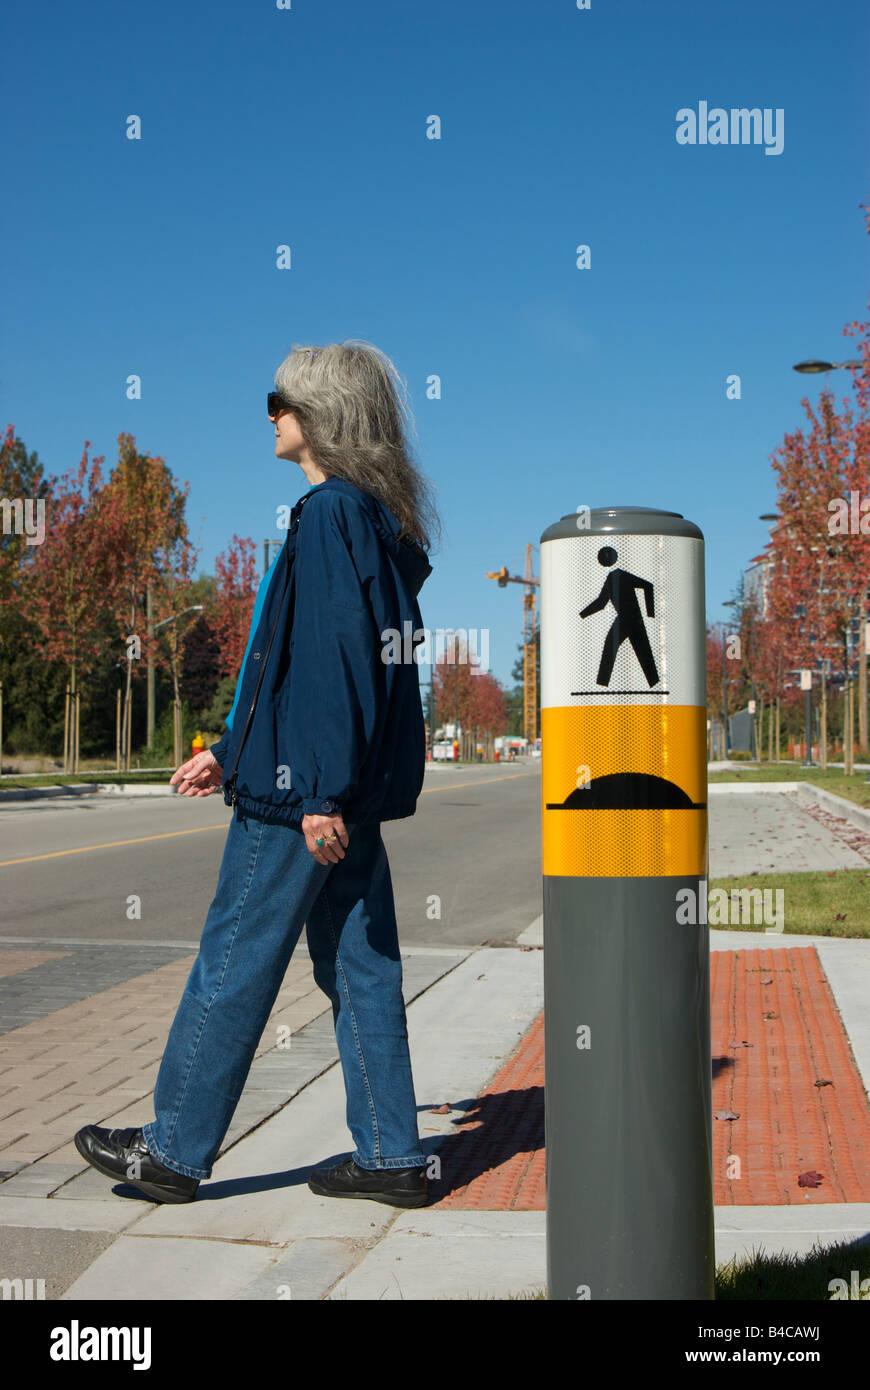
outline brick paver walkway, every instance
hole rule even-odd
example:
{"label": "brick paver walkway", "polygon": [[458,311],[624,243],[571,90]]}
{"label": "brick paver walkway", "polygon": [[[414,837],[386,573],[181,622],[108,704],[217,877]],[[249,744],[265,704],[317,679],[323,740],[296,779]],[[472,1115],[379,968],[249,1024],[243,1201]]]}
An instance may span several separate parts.
{"label": "brick paver walkway", "polygon": [[[54,1163],[82,1163],[72,1141],[75,1131],[88,1122],[114,1127],[139,1124],[151,1116],[149,1102],[174,1014],[195,957],[194,952],[37,1018],[0,1036],[0,1172],[13,1172],[49,1155]],[[278,1026],[289,1026],[292,1034],[330,1008],[328,999],[315,984],[309,959],[292,960],[255,1056],[259,1057],[276,1046]],[[26,978],[22,974],[66,953],[4,947],[0,952],[0,976]]]}
{"label": "brick paver walkway", "polygon": [[[713,1119],[715,1205],[767,1205],[870,1201],[870,1109],[835,1002],[814,947],[711,952],[711,1036],[713,1067],[713,1111],[735,1112],[737,1120]],[[451,1177],[431,1183],[432,1205],[487,1210],[543,1210],[545,1206],[544,1089],[544,1021],[542,1013],[441,1151],[443,1171]]]}

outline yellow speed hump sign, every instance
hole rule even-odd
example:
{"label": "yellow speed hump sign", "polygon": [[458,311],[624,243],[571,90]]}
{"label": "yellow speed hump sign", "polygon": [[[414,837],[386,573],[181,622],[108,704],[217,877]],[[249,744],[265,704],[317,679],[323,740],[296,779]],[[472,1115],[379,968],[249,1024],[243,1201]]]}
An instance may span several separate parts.
{"label": "yellow speed hump sign", "polygon": [[703,537],[699,529],[678,514],[642,508],[614,508],[571,513],[541,536],[542,839],[544,875],[600,877],[702,876],[707,873],[706,700]]}

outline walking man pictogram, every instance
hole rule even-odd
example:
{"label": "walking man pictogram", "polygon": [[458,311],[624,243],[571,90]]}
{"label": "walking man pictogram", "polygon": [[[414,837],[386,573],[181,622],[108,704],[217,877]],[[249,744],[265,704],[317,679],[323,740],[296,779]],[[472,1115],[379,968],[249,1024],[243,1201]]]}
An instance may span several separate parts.
{"label": "walking man pictogram", "polygon": [[[654,592],[652,583],[635,576],[618,567],[609,573],[597,598],[580,612],[580,617],[585,618],[605,608],[609,602],[614,605],[616,616],[605,640],[597,678],[597,685],[609,686],[617,653],[622,643],[628,639],[651,688],[659,682],[659,676],[635,590],[643,588],[647,615],[654,618]],[[600,564],[606,567],[613,566],[618,558],[616,550],[608,545],[599,550],[597,558]]]}

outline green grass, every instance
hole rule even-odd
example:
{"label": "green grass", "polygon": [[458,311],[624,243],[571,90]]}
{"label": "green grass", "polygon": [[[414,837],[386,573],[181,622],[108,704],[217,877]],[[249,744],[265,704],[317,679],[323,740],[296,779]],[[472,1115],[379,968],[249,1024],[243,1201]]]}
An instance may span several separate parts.
{"label": "green grass", "polygon": [[[759,873],[746,876],[710,879],[709,889],[722,888],[729,893],[729,922],[710,922],[710,928],[738,931],[762,931],[773,922],[734,922],[735,914],[749,915],[747,908],[741,909],[738,900],[732,907],[730,893],[732,889],[783,889],[784,934],[808,934],[848,938],[870,938],[870,863],[866,869],[767,874]],[[774,896],[770,901],[773,914],[777,900]]]}
{"label": "green grass", "polygon": [[126,772],[98,772],[89,771],[73,775],[55,774],[44,774],[24,776],[4,775],[0,781],[0,790],[26,788],[108,783],[124,785],[128,783],[147,784],[168,783],[172,770],[163,770],[147,769],[140,772],[133,770]]}
{"label": "green grass", "polygon": [[823,1247],[817,1244],[808,1256],[769,1255],[756,1253],[750,1258],[721,1265],[716,1272],[716,1301],[754,1301],[775,1300],[830,1301],[833,1295],[828,1285],[835,1279],[844,1279],[851,1295],[851,1270],[857,1270],[859,1284],[870,1276],[870,1246],[857,1247],[848,1242],[839,1242],[835,1245]]}
{"label": "green grass", "polygon": [[851,776],[847,776],[841,768],[806,768],[794,763],[764,763],[759,766],[750,763],[744,768],[708,773],[708,782],[713,783],[789,781],[804,781],[812,783],[870,810],[870,784],[865,780],[868,774],[865,770],[857,771]]}
{"label": "green grass", "polygon": [[[167,784],[175,768],[157,769],[150,768],[125,772],[89,770],[73,775],[54,773],[23,775],[4,774],[0,780],[0,790],[104,783],[121,784],[133,783],[156,784]],[[519,767],[517,763],[496,764],[490,761],[479,763],[475,760],[470,762],[450,762],[445,765],[452,767]]]}
{"label": "green grass", "polygon": [[[836,1278],[844,1281],[851,1302],[852,1270],[857,1271],[857,1284],[870,1277],[870,1245],[858,1247],[849,1242],[839,1242],[830,1246],[815,1245],[810,1254],[802,1256],[757,1253],[719,1265],[715,1275],[715,1301],[832,1301],[833,1293],[829,1286]],[[546,1300],[545,1289],[536,1288],[511,1296],[507,1301]],[[463,1300],[435,1300],[440,1301],[468,1301],[474,1297],[469,1295]]]}

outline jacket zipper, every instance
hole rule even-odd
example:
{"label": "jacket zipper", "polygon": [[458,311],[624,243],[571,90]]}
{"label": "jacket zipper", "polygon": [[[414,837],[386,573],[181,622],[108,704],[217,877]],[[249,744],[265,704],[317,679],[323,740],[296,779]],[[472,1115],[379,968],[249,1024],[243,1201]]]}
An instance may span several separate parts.
{"label": "jacket zipper", "polygon": [[[241,750],[241,743],[237,751],[232,776],[232,784],[230,793],[231,799],[230,803],[231,807],[235,807],[236,803],[236,794],[237,770],[238,763]],[[241,741],[243,743],[247,734],[251,718],[256,706],[259,687],[259,683],[253,699],[247,718]],[[298,527],[299,517],[301,510],[301,500],[293,510],[290,529],[290,535],[291,537]],[[266,655],[267,659],[272,645],[271,644],[275,629],[273,629]],[[277,626],[278,615],[276,613],[276,624]],[[278,612],[280,614],[280,606]]]}

